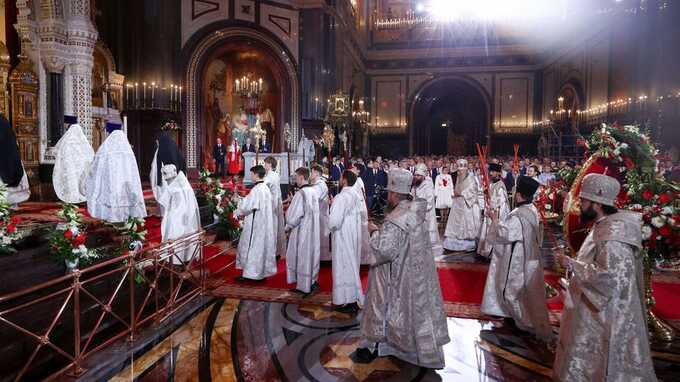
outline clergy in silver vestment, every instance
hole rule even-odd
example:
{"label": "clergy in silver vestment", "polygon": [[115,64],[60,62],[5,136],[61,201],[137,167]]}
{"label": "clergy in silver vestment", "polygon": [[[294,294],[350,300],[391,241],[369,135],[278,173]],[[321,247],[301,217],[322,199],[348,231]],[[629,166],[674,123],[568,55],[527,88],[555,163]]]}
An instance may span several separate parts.
{"label": "clergy in silver vestment", "polygon": [[146,210],[137,163],[135,156],[127,139],[126,133],[121,130],[119,125],[111,127],[110,123],[106,127],[114,129],[99,148],[95,156],[86,179],[81,185],[81,191],[87,198],[87,209],[91,216],[100,219],[114,223],[123,222],[130,217],[142,218],[146,217]]}
{"label": "clergy in silver vestment", "polygon": [[391,209],[380,229],[372,223],[368,226],[372,233],[370,240],[375,262],[370,268],[366,301],[361,322],[362,344],[352,356],[355,362],[370,362],[377,356],[394,356],[412,364],[427,368],[444,368],[443,344],[450,342],[439,281],[426,222],[427,202],[421,199],[411,200],[412,175],[408,170],[398,169],[390,171],[388,178],[388,203]]}
{"label": "clergy in silver vestment", "polygon": [[[163,166],[171,164],[174,165],[178,173],[183,172],[186,178],[186,163],[184,157],[174,139],[166,132],[161,132],[156,141],[157,146],[151,164],[151,168],[149,176],[152,191],[155,199],[158,200],[161,190],[164,185],[161,172]],[[160,204],[160,214],[164,215],[164,207]]]}
{"label": "clergy in silver vestment", "polygon": [[[488,166],[489,170],[490,186],[489,185],[490,208],[497,213],[500,222],[505,220],[510,211],[508,200],[508,195],[505,184],[502,180],[501,176],[502,166],[496,163],[490,163]],[[491,224],[491,219],[486,215],[482,221],[479,241],[477,249],[477,253],[484,257],[490,257],[492,247],[492,243],[488,240],[488,234]]]}
{"label": "clergy in silver vestment", "polygon": [[289,284],[296,283],[295,291],[308,295],[314,292],[318,287],[317,281],[320,262],[319,204],[316,191],[309,184],[310,171],[306,168],[300,167],[295,172],[296,183],[299,188],[293,197],[286,213],[286,231],[290,233],[286,255],[287,271],[287,280]]}
{"label": "clergy in silver vestment", "polygon": [[[194,191],[184,172],[178,171],[174,164],[165,164],[161,170],[163,187],[159,188],[158,203],[163,206],[164,214],[161,223],[161,234],[163,242],[179,239],[183,237],[197,232],[201,229],[199,208]],[[185,264],[190,261],[199,259],[198,244],[194,244],[186,247],[175,249],[172,258],[172,263],[178,265]]]}
{"label": "clergy in silver vestment", "polygon": [[80,182],[84,179],[88,172],[94,157],[94,151],[90,143],[84,134],[80,125],[72,123],[55,146],[55,164],[52,179],[55,192],[58,198],[65,203],[81,203],[87,199],[80,191]]}
{"label": "clergy in silver vestment", "polygon": [[599,174],[588,174],[583,180],[579,196],[582,221],[595,221],[593,226],[577,254],[576,259],[561,255],[558,260],[568,269],[569,281],[563,281],[563,285],[567,287],[552,378],[559,381],[634,381],[641,382],[656,381],[650,350],[646,317],[646,313],[641,230],[642,224],[640,213],[617,211],[614,205],[621,186],[615,178]]}
{"label": "clergy in silver vestment", "polygon": [[540,241],[542,237],[542,227],[538,211],[532,203],[534,194],[540,183],[528,177],[521,176],[518,181],[515,197],[517,206],[505,219],[499,219],[499,212],[495,210],[488,211],[491,221],[488,238],[491,245],[491,260],[485,286],[481,309],[482,313],[511,319],[519,329],[533,334],[537,338],[549,343],[552,337],[552,331],[549,321],[544,282],[544,274],[540,250]]}
{"label": "clergy in silver vestment", "polygon": [[7,202],[14,207],[20,203],[29,199],[30,195],[30,189],[27,175],[22,164],[21,157],[15,134],[9,121],[0,113],[0,181],[7,189]]}
{"label": "clergy in silver vestment", "polygon": [[420,163],[416,167],[414,174],[414,184],[412,190],[412,194],[415,199],[424,199],[427,203],[426,223],[426,228],[429,232],[433,256],[438,256],[443,253],[443,249],[436,218],[435,201],[434,184],[429,175],[429,171],[427,167],[424,163]]}
{"label": "clergy in silver vestment", "polygon": [[367,206],[365,186],[361,177],[365,167],[359,163],[355,163],[351,169],[356,175],[357,179],[353,187],[353,189],[360,198],[361,202],[359,206],[361,213],[362,226],[361,233],[362,233],[361,240],[361,246],[362,250],[361,255],[361,264],[369,264],[372,260],[371,250],[369,242],[369,235],[368,228],[369,218]]}
{"label": "clergy in silver vestment", "polygon": [[468,162],[464,159],[457,160],[457,171],[456,180],[454,188],[454,195],[445,232],[444,248],[451,251],[471,251],[475,250],[480,231],[482,214],[479,202],[479,186],[476,180],[473,172],[468,170]]}
{"label": "clergy in silver vestment", "polygon": [[280,176],[277,170],[277,160],[272,156],[267,156],[264,161],[264,166],[266,174],[263,180],[269,188],[272,196],[272,204],[273,220],[275,236],[274,236],[276,252],[277,256],[281,257],[285,256],[286,246],[285,225],[285,221],[283,209],[283,204],[280,185]]}
{"label": "clergy in silver vestment", "polygon": [[329,194],[326,180],[323,175],[323,169],[320,165],[316,164],[311,166],[310,179],[310,185],[317,193],[319,204],[319,220],[320,242],[320,261],[331,261],[331,253],[330,232],[328,227],[329,213]]}
{"label": "clergy in silver vestment", "polygon": [[330,209],[329,226],[332,236],[332,278],[333,282],[332,295],[332,301],[334,305],[338,306],[338,310],[345,312],[351,312],[363,305],[364,298],[360,275],[361,245],[361,231],[362,227],[360,206],[361,200],[352,188],[356,181],[357,177],[352,171],[345,170],[340,178],[341,191],[334,197]]}
{"label": "clergy in silver vestment", "polygon": [[250,170],[255,185],[245,197],[239,201],[235,215],[244,219],[237,252],[236,267],[244,271],[237,281],[262,280],[275,274],[277,270],[276,259],[275,237],[272,207],[272,197],[270,189],[264,182],[265,170],[263,166],[255,165]]}

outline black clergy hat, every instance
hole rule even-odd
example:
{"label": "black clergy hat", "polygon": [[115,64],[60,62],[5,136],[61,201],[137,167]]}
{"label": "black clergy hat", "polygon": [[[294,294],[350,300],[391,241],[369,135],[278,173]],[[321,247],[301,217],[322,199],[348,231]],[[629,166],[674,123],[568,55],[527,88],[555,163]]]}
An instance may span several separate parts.
{"label": "black clergy hat", "polygon": [[502,171],[502,167],[500,164],[496,163],[490,163],[488,166],[489,171],[493,171],[500,172]]}
{"label": "black clergy hat", "polygon": [[527,176],[521,176],[518,178],[516,191],[518,192],[527,199],[532,199],[536,191],[540,185],[540,183],[532,178]]}
{"label": "black clergy hat", "polygon": [[77,124],[77,117],[75,116],[68,115],[64,115],[64,123],[69,125],[76,124]]}

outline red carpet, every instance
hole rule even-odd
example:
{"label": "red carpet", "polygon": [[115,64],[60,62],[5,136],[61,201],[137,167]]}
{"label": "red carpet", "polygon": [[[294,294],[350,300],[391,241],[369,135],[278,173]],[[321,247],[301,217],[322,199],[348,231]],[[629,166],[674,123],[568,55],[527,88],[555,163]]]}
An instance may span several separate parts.
{"label": "red carpet", "polygon": [[[481,304],[487,272],[486,270],[457,269],[453,267],[439,267],[438,273],[444,301],[452,303],[473,304]],[[654,293],[657,303],[655,311],[662,319],[680,319],[680,304],[675,303],[680,300],[680,283],[654,282]],[[241,275],[241,271],[236,269],[233,265],[222,272],[220,278],[226,284],[252,288],[254,292],[259,289],[273,289],[285,291],[295,287],[295,284],[286,284],[286,268],[284,259],[280,259],[277,264],[278,268],[277,274],[263,282],[236,283],[235,278]],[[320,292],[330,293],[332,289],[332,274],[330,264],[321,264],[319,276]],[[212,273],[233,262],[236,257],[229,252],[208,263],[208,267]],[[548,300],[549,310],[559,311],[563,308],[562,296],[560,295]],[[559,276],[548,274],[545,281],[558,290]],[[220,251],[214,246],[210,245],[205,248],[206,260],[212,257]],[[367,282],[368,267],[362,267],[361,272],[362,281],[365,291]],[[249,298],[246,294],[243,298]]]}

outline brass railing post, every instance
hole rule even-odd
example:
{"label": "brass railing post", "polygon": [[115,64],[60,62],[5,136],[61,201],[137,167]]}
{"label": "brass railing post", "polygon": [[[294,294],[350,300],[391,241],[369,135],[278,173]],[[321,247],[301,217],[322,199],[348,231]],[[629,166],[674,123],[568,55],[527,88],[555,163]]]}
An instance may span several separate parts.
{"label": "brass railing post", "polygon": [[129,257],[128,266],[129,268],[128,273],[130,292],[130,330],[129,341],[133,342],[135,338],[136,324],[135,294],[135,256],[136,252],[132,250],[128,252]]}
{"label": "brass railing post", "polygon": [[76,269],[72,274],[73,278],[72,286],[73,290],[74,312],[74,352],[73,373],[74,377],[79,375],[84,371],[81,367],[81,334],[80,317],[81,313],[80,304],[80,291],[81,285],[80,281],[81,271]]}

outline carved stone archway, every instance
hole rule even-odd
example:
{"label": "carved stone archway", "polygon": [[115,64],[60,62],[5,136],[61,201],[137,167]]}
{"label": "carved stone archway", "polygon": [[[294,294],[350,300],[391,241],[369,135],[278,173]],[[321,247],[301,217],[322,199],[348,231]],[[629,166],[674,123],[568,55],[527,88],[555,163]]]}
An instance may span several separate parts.
{"label": "carved stone archway", "polygon": [[[183,50],[183,56],[186,57],[183,71],[184,83],[186,87],[185,102],[186,111],[183,117],[183,126],[185,137],[185,151],[187,159],[187,168],[197,170],[201,164],[201,151],[207,149],[200,146],[204,118],[200,116],[202,101],[201,97],[202,75],[204,66],[214,50],[219,48],[223,43],[237,39],[245,39],[250,41],[269,52],[285,70],[288,76],[286,85],[281,88],[282,94],[281,100],[282,120],[276,124],[282,127],[287,123],[291,124],[292,138],[295,146],[300,136],[300,84],[295,59],[284,45],[275,37],[266,31],[254,26],[247,26],[235,25],[233,26],[213,27],[209,26],[205,27],[201,38],[192,38]],[[279,146],[283,148],[283,142],[279,141]],[[277,139],[282,139],[282,133]]]}

